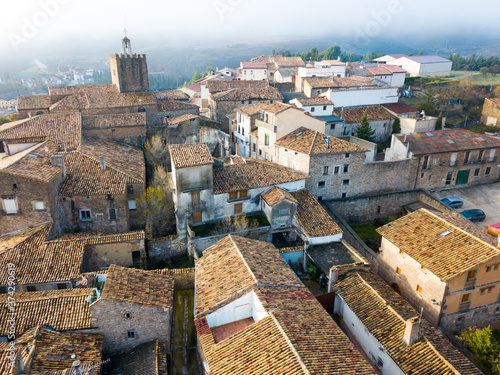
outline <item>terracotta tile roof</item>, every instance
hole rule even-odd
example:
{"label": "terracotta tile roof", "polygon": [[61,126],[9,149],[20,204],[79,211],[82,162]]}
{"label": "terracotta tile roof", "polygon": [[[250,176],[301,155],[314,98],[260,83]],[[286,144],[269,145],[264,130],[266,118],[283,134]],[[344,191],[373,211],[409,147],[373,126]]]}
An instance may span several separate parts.
{"label": "terracotta tile roof", "polygon": [[51,242],[64,242],[83,241],[87,245],[92,245],[110,243],[130,241],[145,239],[145,230],[136,231],[123,233],[110,233],[110,234],[103,232],[86,232],[66,234],[60,235],[51,240]]}
{"label": "terracotta tile roof", "polygon": [[213,168],[214,194],[219,194],[228,193],[232,191],[246,190],[277,185],[309,178],[308,175],[280,165],[263,160],[252,159],[241,157],[232,157],[232,164]]}
{"label": "terracotta tile roof", "polygon": [[247,116],[252,116],[257,114],[263,111],[270,106],[268,105],[270,104],[262,103],[255,103],[257,104],[248,105],[239,107],[235,109],[235,112],[238,112],[243,114]]}
{"label": "terracotta tile roof", "polygon": [[346,66],[346,63],[338,60],[323,60],[322,62],[326,64],[333,65],[342,66]]}
{"label": "terracotta tile roof", "polygon": [[302,98],[297,98],[296,100],[301,104],[304,106],[326,105],[333,105],[333,104],[330,100],[325,97],[321,97],[309,98],[306,97]]}
{"label": "terracotta tile roof", "polygon": [[108,270],[107,276],[102,293],[101,299],[141,305],[165,308],[173,308],[173,293],[174,283],[171,277],[162,275],[154,272],[111,265]]}
{"label": "terracotta tile roof", "polygon": [[191,114],[185,114],[180,116],[172,117],[167,119],[167,124],[170,125],[176,125],[185,121],[187,121],[193,119],[197,119],[203,123],[202,125],[212,127],[217,127],[216,125],[221,123],[218,122],[203,116]]}
{"label": "terracotta tile roof", "polygon": [[175,89],[177,90],[170,90],[154,92],[152,93],[155,99],[158,100],[187,100],[189,99],[189,95],[179,89]]}
{"label": "terracotta tile roof", "polygon": [[170,100],[166,100],[158,103],[157,108],[157,110],[161,112],[162,111],[167,112],[172,111],[191,110],[195,109],[195,110],[199,111],[199,107],[197,105],[178,101]]}
{"label": "terracotta tile roof", "polygon": [[47,182],[52,181],[57,175],[61,174],[63,170],[62,167],[52,166],[50,157],[58,151],[58,146],[49,141],[45,141],[11,156],[6,158],[0,159],[0,173],[4,172],[9,174]]}
{"label": "terracotta tile roof", "polygon": [[[75,355],[81,363],[81,367],[88,366],[95,366],[94,373],[99,373],[102,356],[102,343],[103,339],[102,335],[59,332],[38,326],[29,330],[20,337],[15,340],[15,348],[17,352],[22,351],[21,355],[23,358],[24,365],[29,364],[30,374],[49,374],[73,368],[72,363],[76,360],[70,356]],[[8,355],[9,344],[5,343],[0,343],[0,358],[3,354]],[[9,374],[9,372],[0,371],[3,374]]]}
{"label": "terracotta tile roof", "polygon": [[342,231],[336,223],[328,214],[317,200],[305,189],[302,189],[291,193],[294,198],[298,200],[298,210],[295,216],[302,229],[309,238],[331,236],[343,233]]}
{"label": "terracotta tile roof", "polygon": [[48,109],[51,105],[51,99],[49,95],[29,95],[25,96],[18,96],[17,101],[17,110],[34,109]]}
{"label": "terracotta tile roof", "polygon": [[211,96],[214,101],[232,101],[255,100],[283,100],[283,96],[281,94],[276,88],[272,87],[262,88],[240,89],[231,89],[227,91],[219,92]]}
{"label": "terracotta tile roof", "polygon": [[382,236],[443,280],[447,281],[472,268],[500,255],[500,250],[494,246],[476,237],[472,234],[446,220],[444,215],[437,215],[425,209],[420,209],[414,212],[376,229]]}
{"label": "terracotta tile roof", "polygon": [[[372,368],[368,366],[359,353],[319,303],[288,266],[271,243],[232,236],[228,236],[205,251],[197,263],[195,324],[198,334],[200,345],[207,359],[211,374],[265,374],[270,373],[293,374],[373,374]],[[251,291],[255,293],[268,315],[262,319],[218,343],[215,342],[205,315]]]}
{"label": "terracotta tile roof", "polygon": [[500,147],[500,139],[476,133],[463,129],[449,129],[427,132],[421,132],[395,136],[404,144],[409,146],[409,150],[414,155],[429,154],[447,152],[453,152],[479,149],[496,148]]}
{"label": "terracotta tile roof", "polygon": [[117,354],[110,357],[110,361],[104,364],[102,375],[128,374],[129,375],[168,375],[168,369],[166,345],[163,341],[154,340],[122,351]]}
{"label": "terracotta tile roof", "polygon": [[344,78],[340,77],[326,78],[317,77],[311,78],[304,78],[304,81],[308,83],[312,88],[341,88],[364,87],[376,87],[376,84],[372,83],[373,78],[350,76],[352,77]]}
{"label": "terracotta tile roof", "polygon": [[412,113],[419,113],[419,111],[413,107],[407,104],[402,102],[397,102],[399,103],[394,103],[382,104],[382,106],[391,112],[396,114],[396,115]]}
{"label": "terracotta tile roof", "polygon": [[[15,311],[16,317],[16,336],[20,335],[28,329],[38,325],[49,326],[57,330],[64,330],[83,329],[92,327],[92,322],[89,304],[86,299],[91,294],[92,288],[83,288],[81,289],[72,289],[43,291],[27,293],[18,293],[15,295],[16,303]],[[9,294],[0,294],[0,336],[7,335],[9,331],[10,327],[7,321],[10,311],[8,305],[7,306]]]}
{"label": "terracotta tile roof", "polygon": [[130,114],[114,114],[102,115],[82,116],[82,127],[85,129],[103,128],[110,127],[135,126],[146,126],[146,113],[134,113]]}
{"label": "terracotta tile roof", "polygon": [[[138,149],[95,138],[85,137],[82,146],[79,151],[63,153],[67,175],[65,180],[59,192],[59,196],[79,196],[117,194],[124,194],[127,184],[141,183],[145,183],[145,165],[143,153]],[[103,172],[100,165],[100,156],[104,156],[106,168]]]}
{"label": "terracotta tile roof", "polygon": [[382,280],[379,276],[372,272],[358,271],[351,271],[334,284],[334,289],[342,298],[367,329],[383,347],[405,374],[482,374],[471,361],[463,354],[443,335],[428,322],[424,319],[422,323],[422,329],[423,339],[408,346],[403,341],[406,324],[406,320],[419,315],[408,303]]}
{"label": "terracotta tile roof", "polygon": [[273,60],[276,65],[280,68],[293,67],[300,67],[307,66],[301,57],[294,56],[290,57],[277,56],[273,56]]}
{"label": "terracotta tile roof", "polygon": [[211,311],[220,304],[236,295],[241,291],[253,285],[269,284],[301,286],[302,284],[289,267],[286,262],[279,254],[271,243],[229,235],[204,251],[196,266],[196,315],[204,315]]}
{"label": "terracotta tile roof", "polygon": [[383,121],[385,120],[390,121],[396,117],[390,113],[384,108],[381,106],[360,106],[358,107],[348,108],[344,108],[343,111],[337,109],[334,111],[334,115],[341,116],[345,119],[347,124],[356,124],[361,122],[361,119],[365,111],[367,112],[368,121]]}
{"label": "terracotta tile roof", "polygon": [[370,67],[366,67],[366,70],[373,75],[392,75],[395,73],[406,73],[406,70],[398,66],[394,65],[383,64],[379,66]]}
{"label": "terracotta tile roof", "polygon": [[[307,128],[301,127],[279,139],[274,145],[309,155],[317,155],[330,154],[345,153],[364,152],[368,151],[367,149],[358,145],[333,137],[329,136]],[[327,144],[327,139],[329,140]]]}
{"label": "terracotta tile roof", "polygon": [[77,149],[81,142],[81,115],[78,113],[72,113],[70,114],[54,114],[42,115],[27,119],[5,124],[0,127],[0,140],[28,142],[35,137],[38,141],[47,139],[58,145],[61,150],[72,150]]}
{"label": "terracotta tile roof", "polygon": [[78,93],[83,93],[95,90],[99,91],[118,92],[116,85],[112,84],[105,84],[103,85],[92,85],[64,86],[52,86],[48,88],[49,94],[51,96],[65,96]]}
{"label": "terracotta tile roof", "polygon": [[185,144],[173,145],[169,145],[169,149],[173,165],[177,168],[193,167],[196,166],[213,164],[213,159],[209,151],[207,144],[203,143],[187,143]]}
{"label": "terracotta tile roof", "polygon": [[235,88],[241,89],[262,88],[270,87],[268,81],[229,81],[213,80],[209,80],[206,84],[208,90],[210,94],[226,91]]}
{"label": "terracotta tile roof", "polygon": [[276,115],[286,110],[291,108],[296,110],[303,111],[299,109],[292,105],[286,104],[279,102],[268,105],[264,110],[266,112],[268,112]]}
{"label": "terracotta tile roof", "polygon": [[273,206],[277,203],[284,199],[287,199],[297,204],[298,202],[289,192],[281,188],[277,187],[274,187],[269,190],[261,195],[262,198],[269,206]]}
{"label": "terracotta tile roof", "polygon": [[47,223],[30,228],[10,234],[7,234],[0,237],[0,255],[7,251],[15,248],[18,246],[24,246],[28,247],[37,246],[41,245],[46,239],[49,235],[52,228],[52,223]]}
{"label": "terracotta tile roof", "polygon": [[242,61],[240,67],[241,65],[241,69],[268,69],[268,64],[267,62],[259,61]]}

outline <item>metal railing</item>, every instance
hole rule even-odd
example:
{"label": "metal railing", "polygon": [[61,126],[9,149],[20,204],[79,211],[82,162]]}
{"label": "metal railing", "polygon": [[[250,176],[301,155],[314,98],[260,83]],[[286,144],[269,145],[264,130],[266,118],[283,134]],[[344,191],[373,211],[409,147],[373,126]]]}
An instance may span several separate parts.
{"label": "metal railing", "polygon": [[471,302],[469,300],[468,302],[464,302],[460,303],[459,307],[459,311],[465,311],[469,309],[470,307]]}
{"label": "metal railing", "polygon": [[465,282],[464,289],[471,289],[475,287],[476,279],[470,279]]}

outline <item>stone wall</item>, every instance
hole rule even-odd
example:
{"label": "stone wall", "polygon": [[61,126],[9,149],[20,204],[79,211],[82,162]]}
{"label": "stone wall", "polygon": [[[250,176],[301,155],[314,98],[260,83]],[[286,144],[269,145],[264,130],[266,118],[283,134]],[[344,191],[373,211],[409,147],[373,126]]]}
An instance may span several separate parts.
{"label": "stone wall", "polygon": [[[97,327],[92,333],[99,333],[104,335],[103,348],[103,352],[108,355],[124,349],[131,348],[143,343],[154,340],[163,340],[169,348],[170,341],[171,319],[171,308],[165,309],[162,307],[156,307],[99,299],[90,306],[93,327]],[[135,333],[135,338],[128,338],[127,332],[132,331]]]}
{"label": "stone wall", "polygon": [[146,55],[142,54],[135,54],[131,55],[125,54],[110,54],[109,56],[112,81],[118,88],[121,93],[138,92],[145,92],[149,91],[148,69],[147,66]]}
{"label": "stone wall", "polygon": [[90,266],[92,270],[98,270],[113,264],[125,267],[133,266],[133,259],[132,252],[139,251],[141,255],[141,259],[146,256],[144,241],[144,239],[139,240],[135,240],[111,243],[89,245],[91,251],[90,256]]}
{"label": "stone wall", "polygon": [[173,269],[163,270],[162,273],[164,275],[168,275],[172,277],[174,281],[174,290],[180,290],[193,289],[195,286],[195,268],[194,268],[177,269]]}
{"label": "stone wall", "polygon": [[487,305],[480,306],[476,308],[470,309],[464,312],[459,312],[442,316],[440,322],[440,326],[444,328],[447,332],[457,333],[465,327],[474,326],[483,326],[498,322],[500,321],[500,301]]}
{"label": "stone wall", "polygon": [[[486,98],[483,106],[481,118],[481,123],[488,125],[500,126],[500,104],[494,102],[492,99]],[[497,100],[499,99],[494,99]]]}
{"label": "stone wall", "polygon": [[148,241],[148,257],[150,262],[154,263],[167,260],[174,258],[183,256],[187,255],[187,241],[185,237],[176,235],[171,235],[171,236],[159,238],[154,240]]}

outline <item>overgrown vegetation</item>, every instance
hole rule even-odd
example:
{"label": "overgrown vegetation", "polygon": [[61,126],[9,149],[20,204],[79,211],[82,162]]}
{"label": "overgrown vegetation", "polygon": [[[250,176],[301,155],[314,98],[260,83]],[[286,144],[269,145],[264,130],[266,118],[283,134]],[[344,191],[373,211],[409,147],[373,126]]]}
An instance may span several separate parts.
{"label": "overgrown vegetation", "polygon": [[500,375],[500,343],[497,331],[495,335],[494,332],[488,327],[481,329],[474,327],[469,327],[462,331],[458,337],[461,342],[472,352],[478,361],[495,375]]}
{"label": "overgrown vegetation", "polygon": [[367,112],[365,111],[362,116],[360,124],[354,128],[357,137],[366,140],[370,142],[374,142],[376,138],[375,135],[375,131],[371,126],[368,120],[367,116]]}

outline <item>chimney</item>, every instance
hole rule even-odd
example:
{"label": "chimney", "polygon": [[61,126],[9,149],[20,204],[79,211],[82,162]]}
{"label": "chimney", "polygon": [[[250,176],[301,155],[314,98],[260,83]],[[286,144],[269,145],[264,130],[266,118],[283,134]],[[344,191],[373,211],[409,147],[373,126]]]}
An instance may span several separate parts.
{"label": "chimney", "polygon": [[421,320],[419,316],[408,319],[406,322],[406,326],[404,334],[403,339],[406,345],[410,345],[421,338]]}
{"label": "chimney", "polygon": [[75,360],[72,364],[73,367],[75,371],[74,373],[78,375],[81,375],[81,371],[80,367],[81,361],[79,360]]}
{"label": "chimney", "polygon": [[105,171],[106,170],[105,157],[106,156],[100,156],[100,166],[102,171]]}
{"label": "chimney", "polygon": [[52,155],[51,158],[51,165],[55,166],[60,167],[63,169],[63,177],[66,177],[66,170],[65,166],[64,157],[63,155]]}

